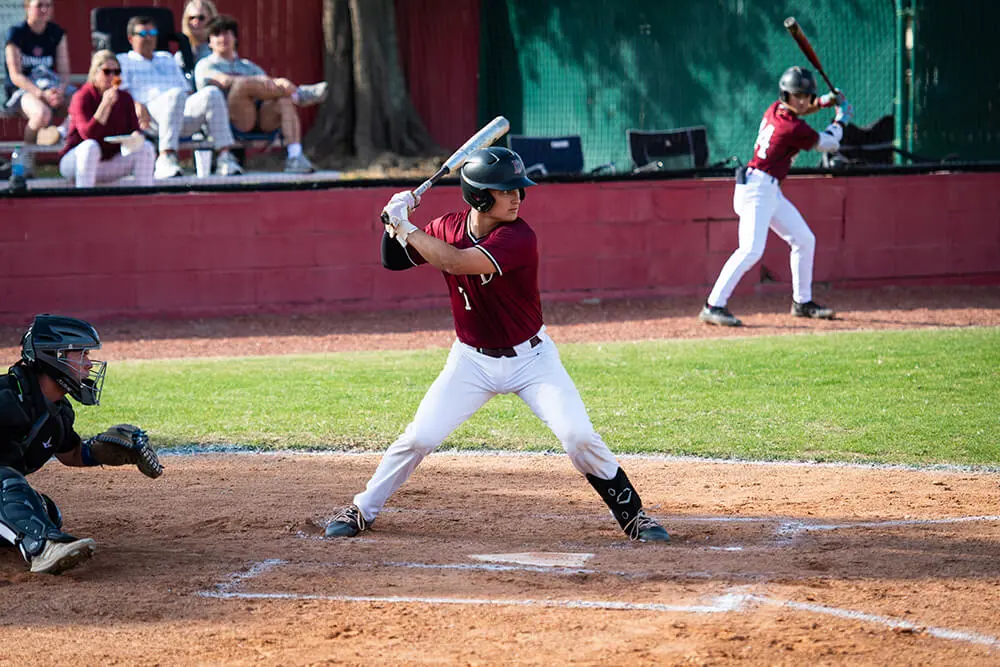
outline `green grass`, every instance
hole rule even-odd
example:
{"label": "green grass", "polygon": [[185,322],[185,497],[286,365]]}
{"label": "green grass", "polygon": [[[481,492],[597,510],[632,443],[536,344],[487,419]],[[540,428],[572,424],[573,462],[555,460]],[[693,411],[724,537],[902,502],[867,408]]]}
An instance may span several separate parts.
{"label": "green grass", "polygon": [[[946,463],[995,466],[1000,460],[1000,330],[986,328],[686,341],[664,341],[560,346],[563,360],[581,392],[595,426],[614,451],[767,460],[783,459],[921,464]],[[86,435],[123,420],[139,423],[148,429],[158,445],[233,444],[256,447],[382,450],[406,426],[424,392],[443,366],[446,350],[298,356],[116,362],[110,366],[101,407],[78,409],[78,430]],[[447,440],[445,448],[472,449],[559,450],[559,443],[518,398],[498,396]]]}

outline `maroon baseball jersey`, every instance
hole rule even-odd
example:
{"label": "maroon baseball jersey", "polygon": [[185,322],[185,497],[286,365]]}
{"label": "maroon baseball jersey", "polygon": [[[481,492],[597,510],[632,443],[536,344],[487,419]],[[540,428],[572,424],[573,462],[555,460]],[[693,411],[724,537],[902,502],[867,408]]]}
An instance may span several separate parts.
{"label": "maroon baseball jersey", "polygon": [[[538,332],[543,323],[538,282],[539,259],[535,234],[528,224],[519,218],[513,222],[500,224],[482,239],[474,238],[469,229],[468,221],[471,208],[460,212],[453,212],[432,220],[422,231],[460,249],[475,247],[484,253],[494,265],[495,272],[489,275],[453,275],[443,272],[448,288],[456,333],[459,340],[470,346],[496,348],[509,347],[522,343]],[[411,247],[409,254],[414,263],[423,264],[427,261]]]}
{"label": "maroon baseball jersey", "polygon": [[812,149],[819,140],[819,134],[802,119],[776,101],[765,111],[754,147],[754,155],[747,166],[764,171],[780,181],[787,176],[792,161],[799,151]]}

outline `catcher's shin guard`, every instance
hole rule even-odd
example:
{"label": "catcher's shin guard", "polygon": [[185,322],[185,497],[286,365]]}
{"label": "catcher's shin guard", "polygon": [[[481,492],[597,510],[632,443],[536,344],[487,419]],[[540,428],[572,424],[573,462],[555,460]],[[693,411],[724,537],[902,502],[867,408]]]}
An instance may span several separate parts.
{"label": "catcher's shin guard", "polygon": [[17,546],[25,559],[29,562],[43,551],[47,541],[60,542],[70,542],[77,538],[62,532],[50,516],[46,502],[28,483],[24,477],[14,469],[7,467],[0,467],[0,537]]}
{"label": "catcher's shin guard", "polygon": [[630,539],[646,542],[669,542],[669,535],[656,521],[645,514],[639,494],[635,490],[623,470],[619,467],[614,478],[610,480],[605,480],[586,473],[586,478],[609,507],[613,516]]}

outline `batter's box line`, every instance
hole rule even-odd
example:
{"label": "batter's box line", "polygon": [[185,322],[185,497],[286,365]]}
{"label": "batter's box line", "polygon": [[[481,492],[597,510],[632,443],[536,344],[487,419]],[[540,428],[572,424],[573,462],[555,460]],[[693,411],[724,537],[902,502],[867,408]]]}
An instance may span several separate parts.
{"label": "batter's box line", "polygon": [[936,519],[909,519],[833,524],[810,524],[802,522],[789,521],[783,522],[777,527],[776,534],[780,537],[794,537],[802,533],[864,528],[886,528],[910,526],[937,525],[953,524],[975,522],[1000,522],[1000,516],[968,516]]}
{"label": "batter's box line", "polygon": [[395,596],[344,596],[290,593],[249,593],[232,590],[242,583],[289,562],[281,559],[269,559],[251,565],[246,571],[228,574],[227,581],[216,585],[215,590],[195,592],[197,596],[211,599],[270,600],[305,600],[358,603],[412,604],[486,606],[510,606],[657,612],[666,613],[725,613],[749,611],[756,605],[766,605],[881,625],[889,628],[911,631],[937,638],[986,646],[992,649],[1000,647],[1000,639],[981,633],[930,626],[896,618],[830,606],[777,599],[759,594],[739,592],[744,588],[715,597],[708,604],[674,605],[658,603],[637,603],[602,600],[562,600],[451,598]]}

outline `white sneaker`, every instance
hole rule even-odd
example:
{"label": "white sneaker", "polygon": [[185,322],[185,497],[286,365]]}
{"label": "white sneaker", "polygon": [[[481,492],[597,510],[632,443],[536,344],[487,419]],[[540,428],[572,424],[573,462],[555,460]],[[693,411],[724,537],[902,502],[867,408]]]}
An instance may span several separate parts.
{"label": "white sneaker", "polygon": [[295,157],[287,157],[284,169],[284,173],[306,174],[315,172],[315,168],[308,158],[303,153]]}
{"label": "white sneaker", "polygon": [[47,541],[42,552],[31,559],[31,573],[44,573],[56,575],[74,567],[92,556],[96,550],[96,542],[88,537],[70,542],[59,542]]}
{"label": "white sneaker", "polygon": [[177,158],[176,154],[170,153],[166,153],[158,156],[155,163],[154,174],[154,179],[165,179],[175,177],[179,177],[184,175]]}
{"label": "white sneaker", "polygon": [[229,151],[222,151],[216,157],[216,163],[215,174],[221,176],[231,176],[245,174],[244,169],[240,166],[239,162],[233,154]]}
{"label": "white sneaker", "polygon": [[318,104],[324,101],[327,95],[327,91],[328,85],[326,81],[320,83],[298,86],[297,91],[297,100],[296,105],[302,107]]}

